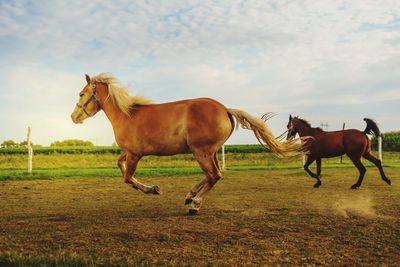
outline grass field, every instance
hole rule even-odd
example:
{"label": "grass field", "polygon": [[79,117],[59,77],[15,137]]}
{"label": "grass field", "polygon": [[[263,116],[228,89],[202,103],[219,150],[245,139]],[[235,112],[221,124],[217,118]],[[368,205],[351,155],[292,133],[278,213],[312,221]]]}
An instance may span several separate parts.
{"label": "grass field", "polygon": [[[116,166],[118,155],[112,154],[66,154],[34,155],[33,164],[33,173],[29,175],[26,173],[27,159],[27,155],[16,154],[12,155],[0,154],[0,180],[33,179],[49,179],[71,177],[120,177],[121,175],[119,170]],[[145,157],[139,162],[137,174],[144,177],[178,175],[199,174],[202,172],[192,154],[184,154],[175,156],[161,157],[151,156]],[[229,170],[246,170],[250,169],[257,170],[286,169],[290,168],[295,169],[302,167],[302,160],[301,156],[290,158],[278,158],[270,153],[226,153],[226,168]],[[339,164],[339,158],[323,159],[322,164],[322,170],[324,174],[324,168],[354,168],[354,166],[348,158],[344,155],[342,164]],[[385,152],[383,163],[385,167],[400,167],[400,152]],[[363,160],[365,166],[373,166],[370,162]],[[315,167],[315,162],[311,167]]]}
{"label": "grass field", "polygon": [[227,171],[222,179],[206,198],[198,216],[187,217],[183,199],[188,190],[200,179],[200,175],[179,175],[144,177],[142,181],[160,186],[163,194],[159,196],[144,195],[124,184],[120,178],[90,178],[72,177],[68,179],[4,181],[0,182],[0,265],[76,265],[164,265],[168,266],[185,265],[262,265],[279,266],[322,265],[326,266],[397,265],[400,260],[400,178],[399,169],[386,167],[386,172],[393,182],[393,186],[388,186],[381,181],[376,168],[368,168],[363,186],[355,191],[347,189],[356,181],[357,171],[353,168],[323,168],[323,183],[320,189],[312,189],[313,181],[300,169]]}

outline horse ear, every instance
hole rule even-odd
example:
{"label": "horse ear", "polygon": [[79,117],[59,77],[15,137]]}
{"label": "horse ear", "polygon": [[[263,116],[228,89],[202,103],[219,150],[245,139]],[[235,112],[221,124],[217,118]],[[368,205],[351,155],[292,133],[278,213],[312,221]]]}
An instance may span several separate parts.
{"label": "horse ear", "polygon": [[292,119],[292,115],[290,113],[289,120],[290,122]]}
{"label": "horse ear", "polygon": [[85,74],[86,80],[89,85],[91,80],[89,75]]}

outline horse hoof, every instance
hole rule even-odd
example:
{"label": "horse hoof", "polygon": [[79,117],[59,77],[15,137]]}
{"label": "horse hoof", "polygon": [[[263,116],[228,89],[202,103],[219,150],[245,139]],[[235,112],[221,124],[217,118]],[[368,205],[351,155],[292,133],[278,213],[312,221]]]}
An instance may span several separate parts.
{"label": "horse hoof", "polygon": [[391,185],[391,180],[387,178],[388,179],[384,180],[388,185]]}
{"label": "horse hoof", "polygon": [[185,199],[185,205],[188,205],[192,203],[193,201],[190,197],[189,199]]}
{"label": "horse hoof", "polygon": [[320,184],[316,183],[318,184],[314,184],[313,188],[319,188],[321,184]]}
{"label": "horse hoof", "polygon": [[198,210],[194,209],[189,209],[188,214],[186,215],[193,216],[198,214]]}
{"label": "horse hoof", "polygon": [[355,184],[353,185],[352,185],[350,189],[354,190],[359,188],[360,187],[356,184]]}
{"label": "horse hoof", "polygon": [[153,189],[153,194],[156,195],[160,195],[161,193],[161,192],[158,186],[153,186],[152,191]]}

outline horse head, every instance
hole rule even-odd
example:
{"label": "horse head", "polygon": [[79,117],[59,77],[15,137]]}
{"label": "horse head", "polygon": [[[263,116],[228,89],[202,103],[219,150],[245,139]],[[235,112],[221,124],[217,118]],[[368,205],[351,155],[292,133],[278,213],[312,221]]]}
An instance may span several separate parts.
{"label": "horse head", "polygon": [[289,117],[289,121],[287,125],[288,132],[287,137],[286,139],[288,140],[292,139],[296,136],[297,132],[295,128],[295,125],[293,124],[293,120],[297,118],[295,117],[293,118],[291,114]]}
{"label": "horse head", "polygon": [[101,109],[97,97],[96,86],[96,82],[91,82],[91,78],[86,74],[86,78],[87,84],[82,90],[79,94],[79,99],[74,110],[71,115],[72,121],[75,123],[82,123],[86,118],[94,116],[97,112]]}

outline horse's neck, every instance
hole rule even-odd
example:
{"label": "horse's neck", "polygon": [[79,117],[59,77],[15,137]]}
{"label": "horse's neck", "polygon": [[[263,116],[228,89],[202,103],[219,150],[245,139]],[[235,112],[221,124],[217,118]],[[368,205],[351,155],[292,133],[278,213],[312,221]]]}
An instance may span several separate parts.
{"label": "horse's neck", "polygon": [[322,132],[324,132],[319,128],[315,128],[303,126],[301,130],[298,131],[298,132],[301,137],[306,136],[314,136],[321,133]]}
{"label": "horse's neck", "polygon": [[302,125],[301,125],[298,130],[298,133],[300,137],[307,136],[312,136],[314,133],[314,128],[309,127]]}
{"label": "horse's neck", "polygon": [[123,120],[127,118],[128,118],[127,115],[122,112],[120,108],[118,108],[108,96],[108,90],[102,86],[102,90],[98,90],[98,100],[100,103],[101,107],[105,113],[114,128],[115,127],[117,123],[118,125]]}

